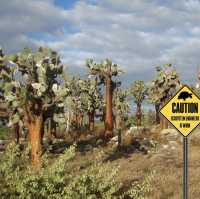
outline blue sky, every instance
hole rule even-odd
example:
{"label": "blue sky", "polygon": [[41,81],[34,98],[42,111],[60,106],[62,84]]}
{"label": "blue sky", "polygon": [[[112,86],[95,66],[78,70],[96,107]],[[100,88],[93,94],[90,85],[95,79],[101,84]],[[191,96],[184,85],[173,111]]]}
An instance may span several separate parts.
{"label": "blue sky", "polygon": [[126,73],[121,79],[125,86],[137,79],[142,79],[149,82],[154,76],[155,66],[167,63],[172,63],[180,73],[182,81],[189,84],[195,84],[197,77],[197,71],[200,66],[199,54],[200,50],[200,0],[94,0],[8,0],[10,1],[2,0],[0,10],[0,44],[7,53],[16,52],[26,46],[36,48],[42,45],[50,47],[58,51],[61,55],[63,62],[66,66],[67,70],[74,74],[86,74],[85,58],[93,58],[97,61],[107,58],[111,58],[115,63],[119,64]]}
{"label": "blue sky", "polygon": [[57,5],[65,9],[68,9],[72,8],[77,1],[75,0],[55,0],[55,5]]}
{"label": "blue sky", "polygon": [[[69,9],[73,8],[73,6],[80,0],[55,0],[54,3],[55,5],[60,6],[60,7],[65,9]],[[89,2],[91,4],[95,5],[96,4],[96,0],[90,0],[86,1]]]}

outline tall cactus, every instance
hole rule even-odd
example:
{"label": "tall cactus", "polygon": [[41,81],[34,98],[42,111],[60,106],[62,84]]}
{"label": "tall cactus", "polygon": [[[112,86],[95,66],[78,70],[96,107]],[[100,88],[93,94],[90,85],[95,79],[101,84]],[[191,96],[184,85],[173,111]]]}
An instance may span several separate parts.
{"label": "tall cactus", "polygon": [[162,128],[166,128],[168,127],[168,123],[167,122],[164,118],[160,118],[159,114],[159,110],[166,102],[180,87],[181,86],[178,73],[177,72],[172,66],[171,64],[167,64],[161,67],[156,67],[156,76],[152,82],[150,84],[148,88],[148,100],[152,103],[154,103],[156,112],[156,119],[157,123],[160,123],[161,127]]}
{"label": "tall cactus", "polygon": [[60,59],[56,52],[49,49],[43,48],[39,48],[37,52],[34,52],[30,49],[26,48],[20,53],[14,56],[10,57],[15,64],[11,68],[10,76],[13,78],[11,82],[6,83],[4,87],[5,91],[4,96],[7,101],[12,109],[11,123],[18,122],[22,119],[29,132],[29,137],[31,145],[31,149],[32,163],[35,166],[39,165],[40,161],[41,151],[41,140],[44,129],[44,122],[46,115],[52,116],[53,112],[61,110],[63,105],[62,101],[67,92],[60,84],[60,76],[63,71],[63,67],[61,63]]}
{"label": "tall cactus", "polygon": [[105,86],[105,97],[106,105],[105,124],[105,137],[106,139],[112,137],[113,135],[113,103],[112,105],[113,93],[114,89],[116,86],[116,84],[112,79],[113,76],[118,76],[121,72],[122,74],[122,70],[120,70],[118,65],[117,64],[113,64],[111,60],[106,59],[106,60],[100,63],[96,63],[91,59],[90,59],[86,61],[86,64],[90,71],[92,75],[97,75],[101,83],[103,83]]}
{"label": "tall cactus", "polygon": [[124,89],[117,88],[114,92],[113,99],[113,108],[115,116],[115,125],[117,130],[118,130],[123,128],[123,124],[124,120],[128,117],[128,113],[130,112],[130,104],[128,102],[128,98],[129,94],[128,90],[124,90]]}
{"label": "tall cactus", "polygon": [[81,128],[83,121],[85,106],[85,102],[83,98],[82,92],[83,92],[84,81],[82,80],[78,77],[73,77],[70,81],[69,87],[71,92],[70,96],[67,98],[66,98],[65,102],[68,109],[72,114],[71,122],[70,126],[77,130]]}
{"label": "tall cactus", "polygon": [[142,115],[142,111],[141,107],[142,103],[144,100],[146,96],[147,91],[146,87],[144,83],[144,81],[136,80],[138,81],[133,82],[133,84],[131,86],[130,91],[132,95],[137,106],[136,113],[136,124],[137,126],[141,126],[141,125],[142,119],[141,121]]}
{"label": "tall cactus", "polygon": [[75,117],[74,120],[75,127],[80,127],[83,125],[77,120],[81,119],[82,120],[84,116],[88,117],[89,128],[90,132],[94,130],[94,119],[96,110],[101,108],[102,106],[102,96],[100,92],[100,90],[98,86],[97,78],[93,79],[88,79],[72,78],[70,82],[70,86],[71,94],[68,99],[68,103],[70,98],[71,103],[67,105],[69,110],[70,108],[73,112]]}
{"label": "tall cactus", "polygon": [[102,105],[102,98],[99,87],[98,86],[97,78],[93,79],[82,80],[81,83],[82,91],[81,95],[84,102],[84,106],[85,112],[86,112],[88,116],[89,126],[89,130],[92,131],[94,130],[94,123],[95,113],[97,109],[101,109]]}

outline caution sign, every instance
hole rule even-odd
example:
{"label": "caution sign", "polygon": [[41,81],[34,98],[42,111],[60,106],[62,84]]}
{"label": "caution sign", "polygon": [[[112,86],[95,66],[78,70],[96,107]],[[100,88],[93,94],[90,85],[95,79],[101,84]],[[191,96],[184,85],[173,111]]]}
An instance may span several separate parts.
{"label": "caution sign", "polygon": [[189,87],[185,85],[180,89],[174,97],[173,97],[161,108],[160,113],[178,130],[183,136],[187,136],[199,125],[200,121],[200,99]]}

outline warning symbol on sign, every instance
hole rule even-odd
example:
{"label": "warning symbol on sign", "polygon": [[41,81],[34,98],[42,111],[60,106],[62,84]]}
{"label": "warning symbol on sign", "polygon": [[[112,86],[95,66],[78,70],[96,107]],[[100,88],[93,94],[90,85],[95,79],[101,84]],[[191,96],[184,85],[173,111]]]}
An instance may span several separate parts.
{"label": "warning symbol on sign", "polygon": [[173,97],[161,108],[160,112],[177,130],[184,136],[188,136],[200,123],[200,99],[189,87],[185,85],[176,93],[174,97]]}

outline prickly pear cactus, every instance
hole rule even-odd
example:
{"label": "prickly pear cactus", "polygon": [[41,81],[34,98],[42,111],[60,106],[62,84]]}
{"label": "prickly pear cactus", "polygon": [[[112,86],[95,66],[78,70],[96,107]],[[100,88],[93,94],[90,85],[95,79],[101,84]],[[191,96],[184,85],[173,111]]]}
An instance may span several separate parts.
{"label": "prickly pear cactus", "polygon": [[115,121],[116,129],[122,129],[126,118],[128,118],[128,114],[130,113],[130,105],[128,101],[129,94],[128,90],[125,90],[118,88],[114,91],[113,100],[113,110],[115,117]]}
{"label": "prickly pear cactus", "polygon": [[136,110],[136,124],[137,126],[141,126],[142,122],[141,119],[142,121],[142,107],[141,109],[142,103],[146,97],[147,90],[146,88],[146,84],[145,86],[144,81],[136,80],[138,81],[133,82],[132,86],[131,84],[130,92],[132,95],[134,99],[134,103],[135,102],[137,107]]}
{"label": "prickly pear cactus", "polygon": [[102,105],[102,97],[99,90],[97,81],[96,79],[94,80],[86,80],[82,82],[82,97],[84,102],[86,112],[93,112],[97,109],[99,109]]}
{"label": "prickly pear cactus", "polygon": [[153,103],[161,103],[171,97],[180,87],[181,86],[179,76],[177,72],[172,66],[171,64],[167,64],[162,67],[156,67],[156,76],[153,81],[149,84],[148,89],[148,100]]}
{"label": "prickly pear cactus", "polygon": [[61,107],[63,106],[63,97],[67,95],[68,89],[61,86],[60,83],[61,76],[63,72],[63,67],[61,63],[60,58],[56,52],[49,49],[43,48],[39,48],[37,52],[33,52],[31,49],[25,48],[22,52],[16,55],[7,56],[7,74],[5,74],[5,70],[1,70],[1,79],[6,77],[9,81],[3,81],[4,85],[1,87],[5,90],[3,95],[10,108],[11,113],[10,121],[10,125],[11,125],[25,119],[26,120],[25,116],[31,118],[35,115],[48,113],[50,115]]}
{"label": "prickly pear cactus", "polygon": [[129,94],[128,90],[124,90],[119,88],[114,91],[113,100],[114,112],[116,112],[120,111],[120,112],[122,115],[122,117],[127,115],[129,113],[130,109],[130,105],[128,101]]}
{"label": "prickly pear cactus", "polygon": [[123,69],[122,71],[117,64],[113,64],[111,60],[107,59],[103,61],[100,63],[95,63],[93,59],[87,59],[86,61],[86,65],[89,69],[91,74],[94,75],[98,75],[99,78],[101,83],[104,83],[105,79],[109,77],[116,76],[117,76],[123,73]]}
{"label": "prickly pear cactus", "polygon": [[130,92],[132,95],[134,99],[134,102],[137,104],[141,104],[144,100],[146,97],[147,91],[146,87],[144,83],[144,81],[138,80],[134,82],[133,82],[132,86],[131,84]]}
{"label": "prickly pear cactus", "polygon": [[8,66],[8,63],[2,49],[0,47],[0,100],[3,100],[4,98],[4,89],[5,85],[7,82],[11,82],[12,78],[10,75],[10,70]]}

